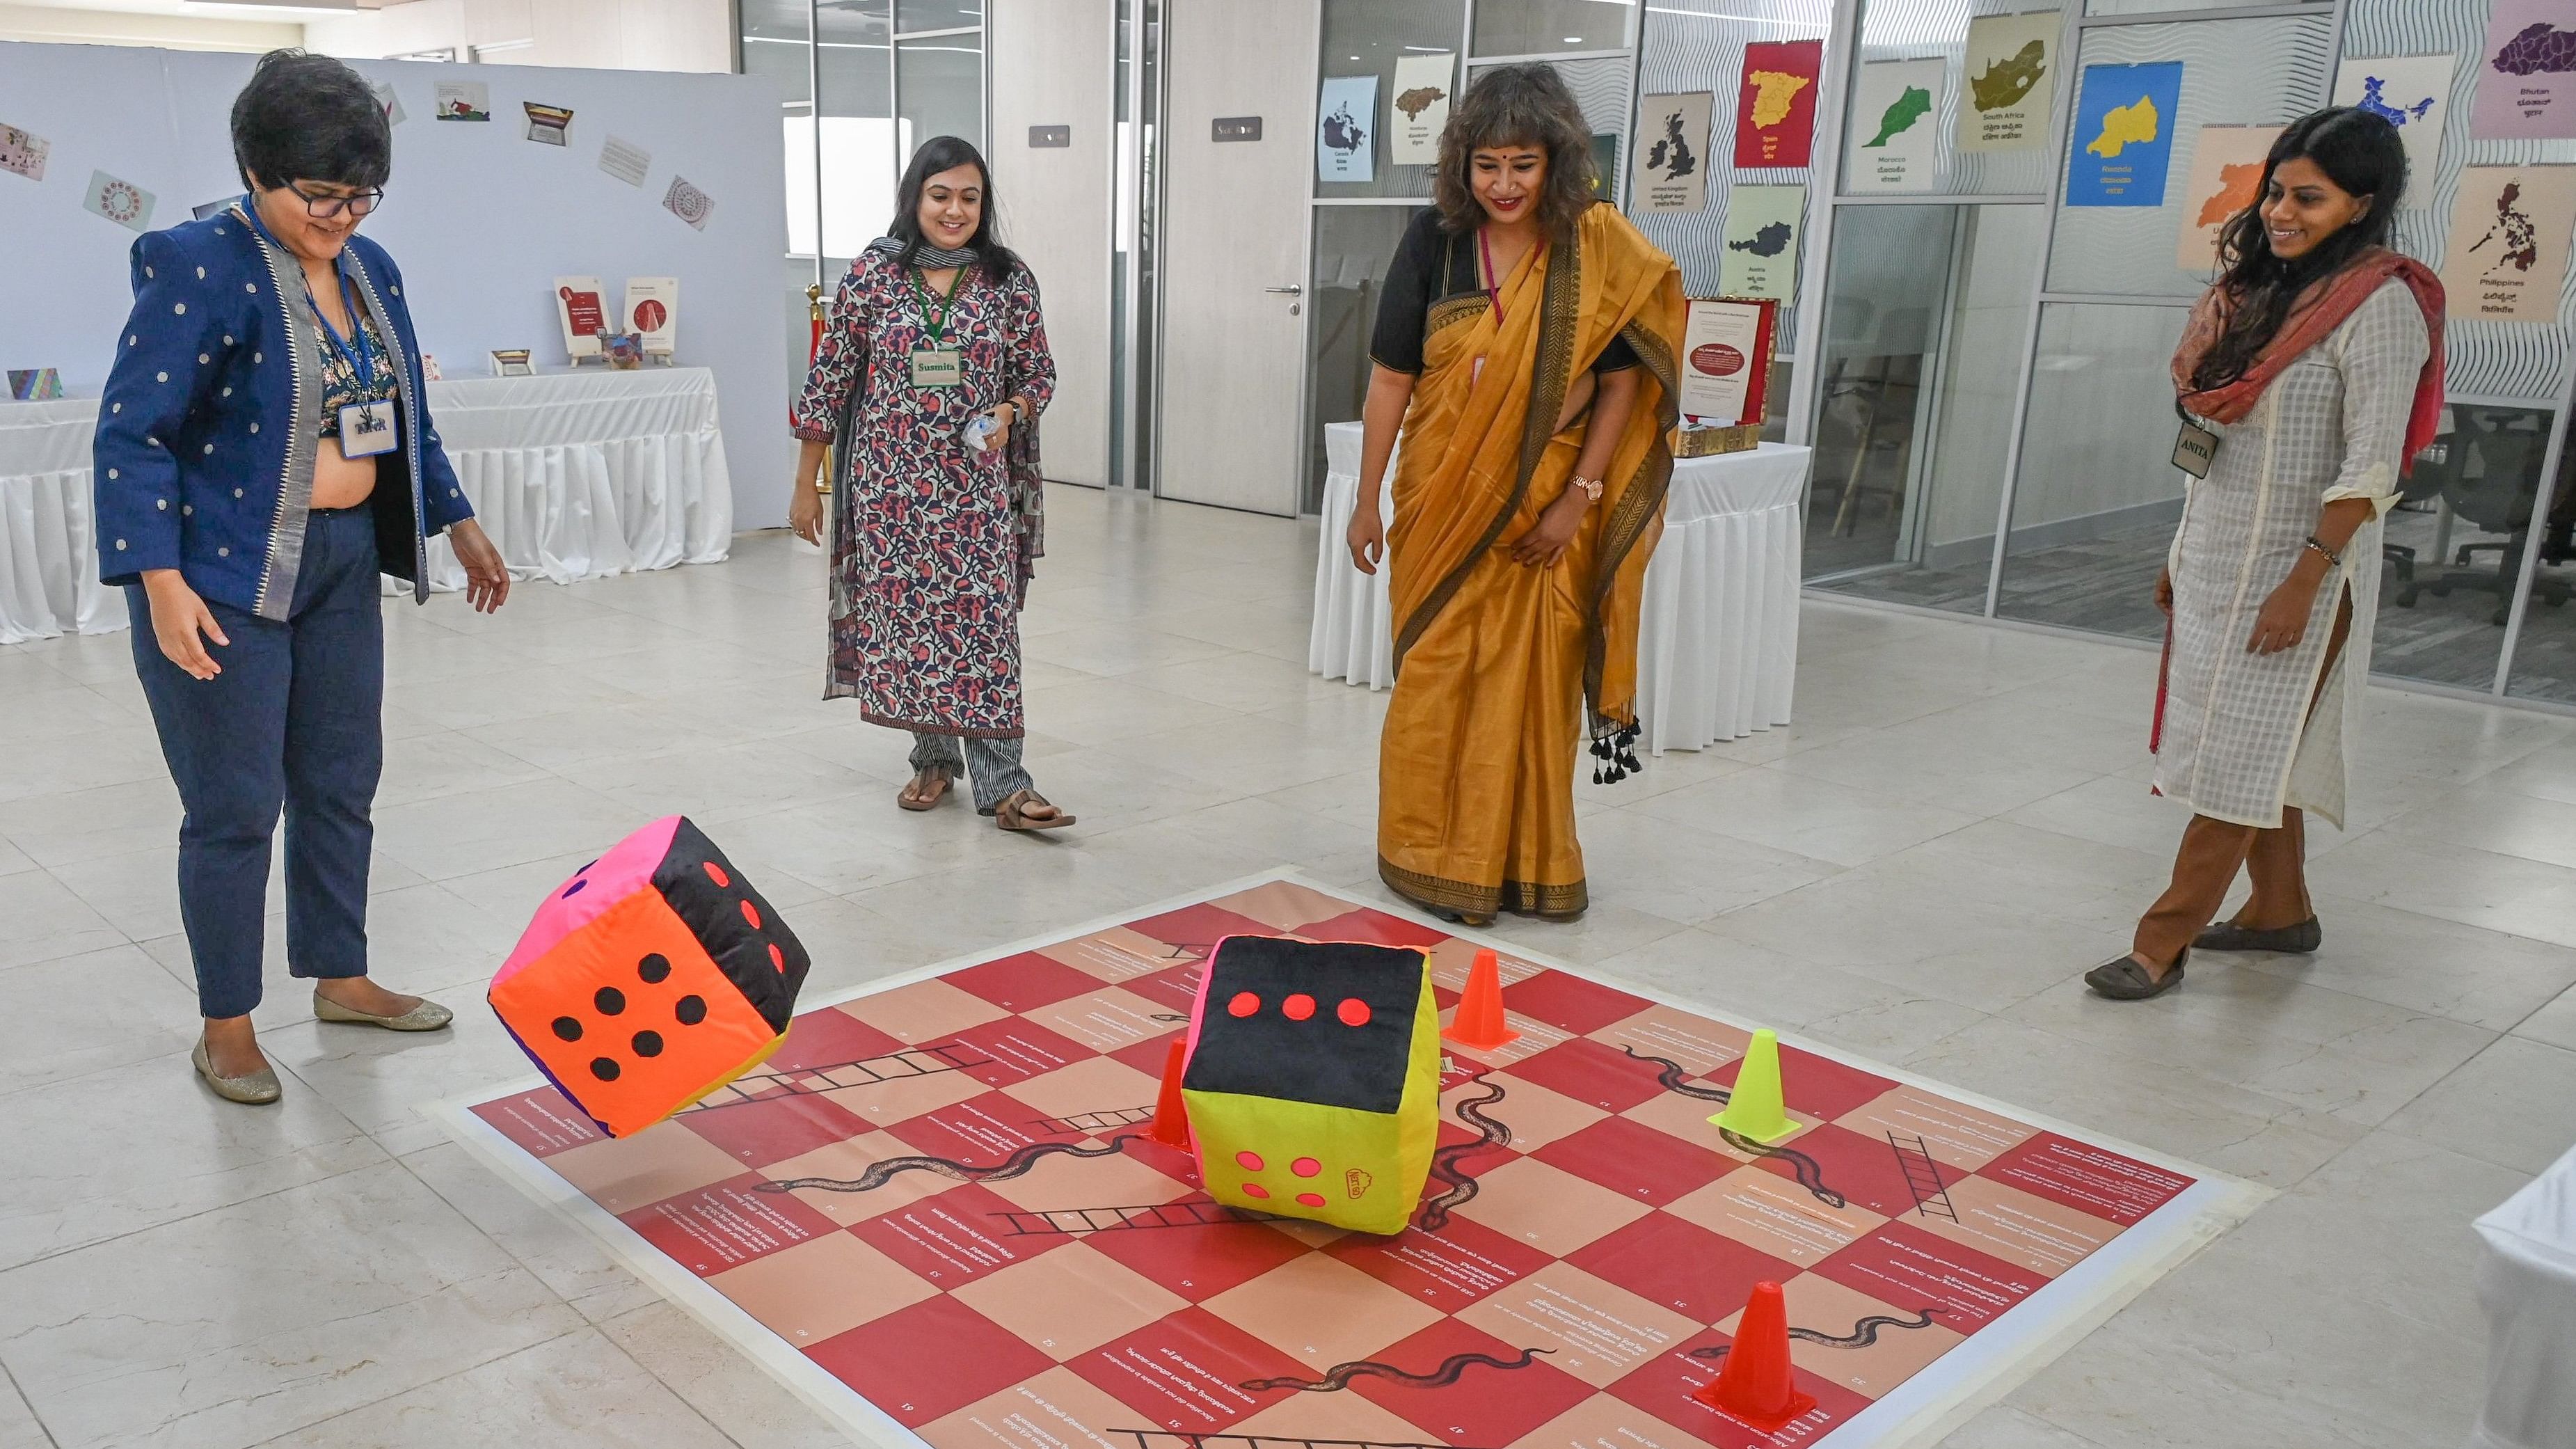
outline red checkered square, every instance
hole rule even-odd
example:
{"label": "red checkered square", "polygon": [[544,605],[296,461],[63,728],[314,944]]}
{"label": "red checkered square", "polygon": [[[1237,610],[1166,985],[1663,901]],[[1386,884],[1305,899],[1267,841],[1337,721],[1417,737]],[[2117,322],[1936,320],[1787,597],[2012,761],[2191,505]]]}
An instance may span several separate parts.
{"label": "red checkered square", "polygon": [[2123,1155],[2043,1131],[1979,1168],[1976,1175],[2000,1181],[2056,1203],[2128,1226],[2136,1223],[2193,1185],[2194,1179]]}
{"label": "red checkered square", "polygon": [[[1168,1316],[1125,1337],[1068,1361],[1067,1367],[1137,1412],[1148,1426],[1181,1433],[1222,1433],[1263,1406],[1300,1391],[1286,1388],[1246,1389],[1243,1384],[1272,1379],[1309,1380],[1312,1372],[1294,1358],[1195,1305]],[[1161,1233],[1118,1236],[1172,1236]]]}
{"label": "red checkered square", "polygon": [[[1119,983],[1123,989],[1153,1004],[1163,1012],[1184,1017],[1194,1008],[1202,970],[1198,963],[1192,962],[1128,979]],[[1174,1022],[1176,1029],[1182,1024]]]}
{"label": "red checkered square", "polygon": [[1937,1323],[1962,1334],[1973,1333],[2049,1282],[2045,1276],[1900,1221],[1893,1221],[1815,1265],[1810,1271],[1910,1313],[1938,1307]]}
{"label": "red checkered square", "polygon": [[1467,1218],[1452,1216],[1437,1233],[1413,1230],[1391,1238],[1352,1234],[1334,1242],[1324,1251],[1375,1278],[1447,1313],[1462,1309],[1546,1266],[1553,1259],[1535,1248]]}
{"label": "red checkered square", "polygon": [[1079,1142],[1080,1135],[1052,1131],[1018,1098],[997,1090],[916,1116],[886,1129],[894,1136],[923,1154],[971,1168],[1002,1167],[1013,1154],[1043,1141]]}
{"label": "red checkered square", "polygon": [[1296,933],[1301,938],[1314,941],[1353,942],[1398,947],[1415,947],[1427,950],[1451,938],[1445,932],[1372,909],[1362,908],[1347,913],[1301,926]]}
{"label": "red checkered square", "polygon": [[1578,1250],[1567,1260],[1595,1276],[1701,1322],[1713,1322],[1741,1309],[1753,1285],[1763,1281],[1785,1282],[1800,1270],[1794,1265],[1665,1213],[1654,1212]]}
{"label": "red checkered square", "polygon": [[[1833,1119],[1869,1103],[1895,1086],[1896,1082],[1785,1044],[1779,1048],[1784,1097],[1799,1115],[1815,1119]],[[1731,1088],[1743,1064],[1739,1059],[1710,1074],[1711,1079]]]}
{"label": "red checkered square", "polygon": [[1373,1360],[1411,1375],[1455,1376],[1454,1388],[1434,1388],[1364,1373],[1351,1379],[1351,1390],[1420,1427],[1436,1443],[1508,1446],[1592,1395],[1594,1387],[1549,1365],[1543,1351],[1530,1353],[1457,1320],[1444,1319],[1373,1355]]}
{"label": "red checkered square", "polygon": [[671,1260],[703,1277],[741,1266],[772,1253],[838,1230],[833,1222],[787,1193],[760,1191],[761,1175],[749,1173],[656,1202],[621,1215],[621,1220]]}
{"label": "red checkered square", "polygon": [[906,1426],[915,1428],[1048,1369],[1050,1358],[955,1298],[943,1293],[812,1346],[807,1355],[850,1388]]}
{"label": "red checkered square", "polygon": [[[1894,1148],[1882,1137],[1876,1140],[1827,1122],[1803,1132],[1786,1145],[1816,1161],[1824,1185],[1842,1195],[1851,1204],[1891,1218],[1912,1214],[1918,1203]],[[1756,1166],[1794,1180],[1797,1171],[1792,1161],[1775,1157],[1755,1159]],[[1954,1168],[1937,1168],[1945,1183],[1960,1175]]]}
{"label": "red checkered square", "polygon": [[686,1111],[677,1116],[675,1123],[747,1165],[761,1168],[870,1131],[870,1125],[823,1095],[783,1094],[772,1098],[733,1102]]}
{"label": "red checkered square", "polygon": [[1683,1142],[1628,1118],[1612,1116],[1545,1145],[1531,1154],[1540,1160],[1635,1199],[1659,1207],[1676,1200],[1737,1167],[1738,1162],[1721,1154]]}
{"label": "red checkered square", "polygon": [[1769,1435],[1696,1402],[1691,1395],[1718,1377],[1724,1355],[1704,1359],[1700,1354],[1732,1345],[1728,1336],[1711,1328],[1645,1364],[1609,1388],[1613,1395],[1717,1449],[1770,1449],[1814,1443],[1835,1427],[1868,1408],[1872,1401],[1800,1366],[1793,1365],[1793,1380],[1798,1391],[1816,1397],[1816,1409]]}
{"label": "red checkered square", "polygon": [[979,1185],[967,1184],[860,1222],[847,1229],[924,1280],[946,1291],[1067,1244],[1073,1239],[1056,1232],[1013,1233],[1009,1215],[1016,1206]]}
{"label": "red checkered square", "polygon": [[1561,971],[1545,970],[1504,988],[1503,995],[1507,1009],[1581,1035],[1630,1017],[1652,1004],[1644,999]]}
{"label": "red checkered square", "polygon": [[591,1119],[552,1085],[475,1105],[472,1112],[528,1153],[541,1160],[568,1149],[607,1140]]}
{"label": "red checkered square", "polygon": [[1275,936],[1281,933],[1263,923],[1210,904],[1198,904],[1130,923],[1127,929],[1154,940],[1194,952],[1203,959],[1220,939],[1230,935]]}
{"label": "red checkered square", "polygon": [[1113,1259],[1189,1302],[1196,1303],[1245,1283],[1308,1251],[1305,1244],[1260,1222],[1225,1222],[1193,1227],[1127,1229],[1093,1233],[1084,1240],[1095,1251]]}
{"label": "red checkered square", "polygon": [[1095,977],[1038,954],[1029,951],[946,974],[944,980],[1013,1013],[1024,1011],[1097,989],[1101,983]]}
{"label": "red checkered square", "polygon": [[965,1028],[953,1034],[952,1045],[962,1050],[959,1060],[981,1060],[963,1070],[978,1080],[995,1087],[1010,1085],[1098,1055],[1088,1047],[1023,1017],[1012,1016]]}
{"label": "red checkered square", "polygon": [[[833,1007],[802,1012],[793,1018],[781,1046],[755,1072],[783,1074],[799,1070],[821,1068],[899,1053],[906,1043]],[[758,1082],[745,1082],[745,1090],[758,1090]]]}
{"label": "red checkered square", "polygon": [[1570,1098],[1616,1114],[1663,1092],[1656,1069],[1598,1041],[1577,1037],[1509,1065],[1512,1075],[1537,1083]]}

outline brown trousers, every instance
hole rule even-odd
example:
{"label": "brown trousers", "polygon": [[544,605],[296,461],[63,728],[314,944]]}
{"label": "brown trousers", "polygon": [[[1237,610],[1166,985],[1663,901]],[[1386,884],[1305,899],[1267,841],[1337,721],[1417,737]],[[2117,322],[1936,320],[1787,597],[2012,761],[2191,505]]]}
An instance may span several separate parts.
{"label": "brown trousers", "polygon": [[[2140,920],[2133,941],[2134,953],[2160,966],[2171,965],[2215,917],[2240,868],[2250,876],[2251,894],[2233,922],[2249,929],[2269,930],[2297,925],[2315,914],[2304,880],[2304,826],[2302,810],[2284,806],[2279,828],[2262,829],[2195,814],[2184,830],[2168,888]],[[2342,599],[2318,676],[2319,694],[2345,646],[2352,622],[2352,604],[2348,591]]]}

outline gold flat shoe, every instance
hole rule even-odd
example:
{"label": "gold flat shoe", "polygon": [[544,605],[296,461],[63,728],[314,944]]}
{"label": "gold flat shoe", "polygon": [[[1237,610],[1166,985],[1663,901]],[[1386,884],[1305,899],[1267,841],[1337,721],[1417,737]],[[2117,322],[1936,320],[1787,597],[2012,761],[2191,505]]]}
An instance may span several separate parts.
{"label": "gold flat shoe", "polygon": [[427,1032],[445,1028],[453,1021],[453,1013],[446,1007],[425,999],[413,1008],[399,1015],[385,1016],[366,1013],[334,1003],[322,995],[317,989],[312,1000],[316,1018],[322,1021],[370,1025],[397,1032]]}
{"label": "gold flat shoe", "polygon": [[264,1105],[277,1103],[281,1096],[281,1086],[274,1070],[265,1068],[253,1073],[236,1077],[219,1076],[212,1067],[202,1036],[191,1051],[192,1066],[219,1096],[231,1102],[248,1105]]}

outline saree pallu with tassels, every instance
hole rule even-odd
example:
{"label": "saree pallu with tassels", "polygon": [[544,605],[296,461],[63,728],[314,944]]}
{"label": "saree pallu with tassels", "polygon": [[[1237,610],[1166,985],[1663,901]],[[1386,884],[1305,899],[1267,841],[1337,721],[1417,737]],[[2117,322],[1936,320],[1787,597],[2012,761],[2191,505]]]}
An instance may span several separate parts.
{"label": "saree pallu with tassels", "polygon": [[[1381,738],[1380,876],[1398,895],[1443,915],[1488,916],[1500,910],[1560,919],[1581,915],[1590,902],[1574,820],[1573,777],[1585,722],[1612,774],[1631,768],[1641,578],[1662,528],[1684,299],[1677,266],[1610,206],[1598,205],[1579,222],[1574,243],[1534,248],[1498,287],[1500,311],[1482,293],[1439,303],[1430,314],[1422,369],[1405,419],[1387,542],[1398,676]],[[1525,567],[1509,551],[1568,486],[1590,419],[1551,433],[1573,385],[1616,337],[1627,340],[1645,372],[1597,500],[1562,558],[1553,567]]]}

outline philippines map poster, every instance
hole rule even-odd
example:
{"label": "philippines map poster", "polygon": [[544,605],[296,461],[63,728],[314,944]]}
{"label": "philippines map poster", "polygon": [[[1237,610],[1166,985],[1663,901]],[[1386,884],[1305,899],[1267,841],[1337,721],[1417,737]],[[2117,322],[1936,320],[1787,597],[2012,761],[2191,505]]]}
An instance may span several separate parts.
{"label": "philippines map poster", "polygon": [[2507,165],[2464,168],[2459,178],[2441,274],[2451,319],[2554,323],[2558,318],[2569,263],[2571,232],[2576,232],[2576,165]]}
{"label": "philippines map poster", "polygon": [[2339,69],[2333,96],[2334,105],[2356,107],[2381,116],[2397,128],[2406,152],[2410,184],[2400,206],[2428,206],[2448,113],[2457,59],[2453,54],[2347,59]]}
{"label": "philippines map poster", "polygon": [[2156,207],[2162,205],[2172,150],[2172,130],[2179,103],[2184,63],[2173,61],[2138,64],[2101,64],[2084,68],[2069,152],[2065,204],[2071,207]]}
{"label": "philippines map poster", "polygon": [[1786,302],[1794,299],[1806,188],[1799,185],[1737,185],[1730,187],[1723,225],[1720,289],[1725,296],[1774,299]]}
{"label": "philippines map poster", "polygon": [[1782,42],[1759,42],[1746,45],[1738,100],[1734,165],[1739,168],[1804,168],[1810,165],[1823,44],[1819,39]]}
{"label": "philippines map poster", "polygon": [[2576,0],[2494,0],[2472,113],[2472,135],[2481,140],[2551,139],[2576,137]]}
{"label": "philippines map poster", "polygon": [[2055,52],[2062,20],[2061,12],[2053,9],[2018,15],[1981,16],[1970,20],[1964,67],[1966,89],[1958,113],[1955,142],[1961,152],[1995,152],[2033,149],[2045,144],[2054,95]]}
{"label": "philippines map poster", "polygon": [[2217,269],[2220,234],[2226,223],[2257,200],[2269,150],[2284,128],[2276,126],[2209,125],[2201,127],[2193,151],[2184,201],[2185,213],[2178,231],[2177,266],[2189,273],[2208,275]]}
{"label": "philippines map poster", "polygon": [[1851,126],[1843,184],[1844,192],[1929,190],[1937,177],[1937,117],[1946,62],[1933,58],[1866,63],[1859,67],[1850,114]]}

